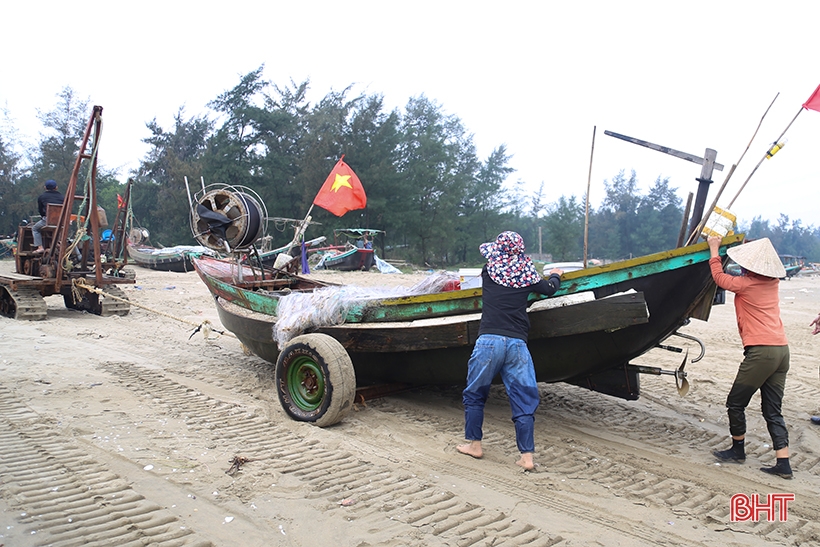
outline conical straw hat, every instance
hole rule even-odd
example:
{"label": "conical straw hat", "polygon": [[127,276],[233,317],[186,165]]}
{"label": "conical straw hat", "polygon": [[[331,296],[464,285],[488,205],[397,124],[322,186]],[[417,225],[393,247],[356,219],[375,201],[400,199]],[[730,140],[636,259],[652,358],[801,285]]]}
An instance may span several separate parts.
{"label": "conical straw hat", "polygon": [[727,251],[728,256],[743,268],[752,272],[765,276],[775,278],[785,278],[786,272],[777,252],[768,238],[762,238],[757,240],[734,247],[729,248]]}

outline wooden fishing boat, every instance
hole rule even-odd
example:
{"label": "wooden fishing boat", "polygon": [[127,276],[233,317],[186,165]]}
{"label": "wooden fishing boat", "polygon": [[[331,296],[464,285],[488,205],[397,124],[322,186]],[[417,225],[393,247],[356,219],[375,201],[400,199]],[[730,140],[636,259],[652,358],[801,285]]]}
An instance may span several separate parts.
{"label": "wooden fishing boat", "polygon": [[344,271],[366,271],[371,269],[375,263],[375,256],[373,248],[363,248],[352,247],[333,252],[336,254],[325,254],[317,267],[320,269],[330,269]]}
{"label": "wooden fishing boat", "polygon": [[128,257],[135,265],[155,270],[183,273],[193,271],[192,258],[200,256],[215,256],[214,252],[206,248],[198,246],[179,246],[167,248],[158,248],[146,245],[136,245],[129,242],[127,246]]}
{"label": "wooden fishing boat", "polygon": [[[400,383],[405,385],[460,384],[465,380],[467,361],[479,332],[481,289],[475,289],[368,300],[351,304],[342,324],[318,326],[286,343],[280,350],[273,336],[280,299],[287,293],[317,290],[326,285],[298,276],[283,277],[220,260],[203,258],[193,260],[196,270],[214,297],[221,323],[257,355],[276,365],[277,390],[285,411],[295,419],[327,426],[341,419],[351,405],[357,388],[376,383]],[[683,370],[673,372],[630,365],[630,361],[660,344],[691,318],[707,320],[716,292],[708,265],[709,251],[706,242],[625,261],[564,273],[560,290],[550,300],[532,296],[529,345],[539,382],[567,382],[626,399],[637,399],[640,392],[638,373],[672,374],[685,381]],[[554,308],[548,305],[557,296],[579,297],[579,303]],[[742,241],[742,234],[724,238],[721,251]]]}
{"label": "wooden fishing boat", "polygon": [[373,247],[373,239],[376,235],[385,233],[380,230],[361,228],[334,229],[334,246],[327,249],[318,249],[319,252],[325,251],[317,267],[319,269],[329,269],[343,271],[369,271],[375,264],[375,253]]}
{"label": "wooden fishing boat", "polygon": [[807,257],[783,254],[785,255],[778,255],[786,271],[786,275],[785,279],[789,279],[798,274],[805,266]]}

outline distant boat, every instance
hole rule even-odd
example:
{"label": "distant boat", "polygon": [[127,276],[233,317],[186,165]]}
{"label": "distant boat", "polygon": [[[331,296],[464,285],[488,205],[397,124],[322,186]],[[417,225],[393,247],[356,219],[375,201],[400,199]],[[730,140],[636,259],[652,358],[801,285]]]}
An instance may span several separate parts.
{"label": "distant boat", "polygon": [[375,264],[375,253],[372,245],[374,235],[385,233],[380,230],[361,228],[351,228],[334,230],[334,246],[326,249],[317,249],[317,253],[322,251],[323,255],[316,269],[328,269],[344,271],[369,271]]}
{"label": "distant boat", "polygon": [[199,246],[181,246],[157,248],[149,245],[136,245],[129,242],[127,246],[128,256],[133,263],[139,266],[155,270],[181,273],[193,271],[192,258],[206,256],[216,257],[215,251]]}
{"label": "distant boat", "polygon": [[785,279],[789,279],[799,273],[806,265],[806,257],[802,256],[788,255],[779,255],[779,256],[786,271],[786,275]]}
{"label": "distant boat", "polygon": [[375,254],[373,249],[357,248],[353,247],[348,249],[335,252],[331,251],[325,253],[316,267],[318,269],[328,269],[344,271],[367,271],[371,269],[375,263]]}

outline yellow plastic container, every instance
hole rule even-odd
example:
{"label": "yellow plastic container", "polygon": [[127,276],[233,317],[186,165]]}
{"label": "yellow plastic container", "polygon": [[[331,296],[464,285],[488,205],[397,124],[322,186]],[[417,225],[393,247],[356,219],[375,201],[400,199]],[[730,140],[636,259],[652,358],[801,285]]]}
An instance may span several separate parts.
{"label": "yellow plastic container", "polygon": [[712,236],[723,237],[734,234],[734,229],[736,225],[736,216],[728,211],[715,207],[708,219],[701,233],[705,239]]}

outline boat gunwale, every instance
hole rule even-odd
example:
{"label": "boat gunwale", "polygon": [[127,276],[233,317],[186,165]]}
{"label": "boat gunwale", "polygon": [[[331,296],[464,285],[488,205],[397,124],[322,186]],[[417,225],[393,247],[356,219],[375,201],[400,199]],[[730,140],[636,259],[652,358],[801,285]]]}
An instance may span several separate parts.
{"label": "boat gunwale", "polygon": [[[592,266],[584,269],[566,272],[562,276],[562,281],[574,279],[587,276],[592,272],[594,274],[631,268],[648,264],[671,258],[702,253],[710,254],[708,244],[706,241],[691,245],[668,250],[596,266]],[[725,255],[725,248],[733,245],[733,244],[742,242],[745,236],[744,234],[732,234],[734,235],[724,237],[721,243],[720,254]]]}
{"label": "boat gunwale", "polygon": [[[374,322],[387,322],[396,320],[394,313],[401,313],[399,306],[416,309],[407,311],[409,317],[422,317],[426,313],[431,317],[480,313],[482,289],[476,288],[457,291],[449,291],[419,295],[405,295],[361,300],[351,307],[345,319],[345,323]],[[651,268],[654,263],[671,261],[670,267],[660,271],[677,269],[708,261],[709,255],[708,245],[704,242],[698,244],[577,271],[565,273],[562,277],[562,287],[552,297],[592,290],[630,280],[635,269]],[[267,312],[275,315],[279,295],[263,291],[254,291],[254,281],[240,284],[223,278],[238,267],[235,263],[210,257],[194,258],[196,269],[207,285],[220,284],[223,292],[234,296],[228,299],[247,309],[253,310],[253,294],[272,299],[271,307]],[[743,233],[723,238],[720,254],[724,255],[727,247],[742,241]],[[439,303],[453,303],[451,307],[434,310],[428,306]],[[291,276],[295,283],[302,281],[309,284],[317,282],[298,276]],[[532,293],[529,301],[544,300],[545,296]],[[252,270],[249,266],[239,265],[245,273]],[[641,277],[659,272],[648,272],[636,277]],[[223,267],[211,267],[218,264]]]}

